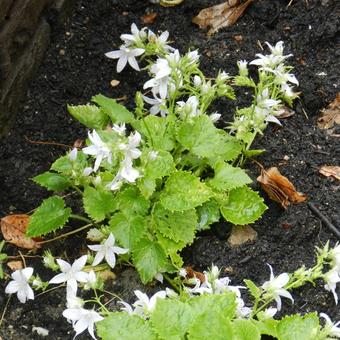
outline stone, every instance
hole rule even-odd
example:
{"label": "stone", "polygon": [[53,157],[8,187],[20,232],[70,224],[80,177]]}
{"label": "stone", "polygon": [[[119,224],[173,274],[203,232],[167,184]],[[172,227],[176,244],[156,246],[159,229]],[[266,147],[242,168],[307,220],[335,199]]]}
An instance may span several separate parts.
{"label": "stone", "polygon": [[251,227],[247,225],[245,226],[233,226],[231,233],[228,239],[228,245],[232,247],[236,247],[241,245],[247,242],[252,242],[256,240],[257,238],[257,232]]}

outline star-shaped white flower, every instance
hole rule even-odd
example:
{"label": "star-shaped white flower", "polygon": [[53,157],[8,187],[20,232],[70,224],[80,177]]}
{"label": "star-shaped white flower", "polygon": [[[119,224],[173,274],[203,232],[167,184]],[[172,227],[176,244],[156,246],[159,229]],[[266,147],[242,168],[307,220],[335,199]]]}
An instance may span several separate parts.
{"label": "star-shaped white flower", "polygon": [[92,145],[89,146],[82,149],[83,153],[91,155],[95,157],[96,159],[95,164],[93,170],[96,171],[98,170],[101,163],[104,159],[107,159],[110,164],[112,163],[112,154],[109,148],[108,147],[102,140],[98,134],[94,129],[92,133],[88,132],[88,137],[92,144]]}
{"label": "star-shaped white flower", "polygon": [[140,71],[139,65],[138,64],[136,58],[137,57],[141,55],[145,52],[145,50],[141,48],[135,48],[133,49],[124,45],[122,45],[119,50],[111,51],[112,52],[105,53],[105,56],[112,59],[118,59],[117,66],[117,72],[120,73],[125,67],[127,63],[134,69],[138,71]]}
{"label": "star-shaped white flower", "polygon": [[141,152],[138,148],[139,145],[141,141],[141,135],[136,130],[135,132],[130,134],[128,138],[128,143],[126,144],[123,143],[119,145],[120,150],[121,150],[125,153],[125,157],[132,159],[136,159],[140,157],[141,156]]}
{"label": "star-shaped white flower", "polygon": [[141,28],[143,29],[139,30],[135,23],[132,23],[131,28],[131,34],[123,34],[120,36],[121,40],[123,40],[125,44],[125,46],[130,46],[134,44],[139,43],[146,39],[147,35],[145,31],[147,29],[145,28]]}
{"label": "star-shaped white flower", "polygon": [[23,269],[17,270],[11,274],[11,278],[14,280],[9,282],[5,289],[5,293],[8,294],[12,294],[17,293],[18,298],[21,303],[25,303],[28,299],[34,299],[34,292],[30,286],[28,282],[33,273],[33,269],[32,267],[28,267]]}
{"label": "star-shaped white flower", "polygon": [[56,260],[59,266],[62,273],[58,274],[51,279],[48,283],[57,284],[66,282],[67,284],[68,290],[71,289],[75,292],[77,291],[77,282],[86,282],[88,277],[88,273],[84,272],[82,270],[86,263],[87,259],[87,255],[82,255],[79,259],[75,260],[73,264],[71,265],[67,262],[61,259]]}
{"label": "star-shaped white flower", "polygon": [[263,283],[262,287],[265,292],[270,296],[274,298],[277,304],[277,310],[281,310],[281,296],[287,298],[289,298],[294,304],[294,301],[291,295],[284,287],[289,281],[289,276],[287,273],[283,273],[276,277],[274,277],[273,271],[272,267],[268,264],[271,273],[270,274],[270,280]]}
{"label": "star-shaped white flower", "polygon": [[157,299],[162,299],[166,298],[167,294],[165,291],[160,291],[156,293],[150,298],[144,293],[138,290],[135,290],[134,292],[138,299],[133,305],[135,308],[134,313],[139,315],[143,317],[148,316],[154,309],[156,305],[157,301]]}
{"label": "star-shaped white flower", "polygon": [[280,121],[274,116],[279,112],[277,112],[276,107],[280,104],[280,100],[275,100],[269,97],[269,92],[268,88],[265,88],[257,97],[257,101],[255,109],[255,117],[262,119],[267,122],[272,122],[281,125]]}
{"label": "star-shaped white flower", "polygon": [[142,96],[145,102],[151,105],[152,105],[149,111],[151,115],[157,115],[159,112],[161,116],[164,117],[167,115],[166,104],[166,103],[165,99],[158,98],[157,96],[154,96],[154,98],[149,98],[143,95],[144,96]]}
{"label": "star-shaped white flower", "polygon": [[183,116],[193,117],[198,115],[201,113],[198,107],[199,106],[199,102],[196,96],[190,96],[186,102],[182,101],[178,101],[177,103],[181,110],[181,112],[185,115]]}
{"label": "star-shaped white flower", "polygon": [[340,338],[340,328],[338,325],[340,324],[340,320],[335,323],[333,323],[328,315],[324,313],[320,313],[320,317],[324,318],[326,322],[324,329],[327,330],[327,336],[330,338]]}
{"label": "star-shaped white flower", "polygon": [[97,252],[93,261],[92,265],[95,266],[102,262],[104,258],[111,268],[115,268],[116,261],[115,254],[123,254],[128,253],[129,249],[122,248],[117,246],[115,246],[115,239],[112,233],[111,232],[109,236],[107,239],[103,244],[93,245],[89,245],[88,247],[93,251]]}
{"label": "star-shaped white flower", "polygon": [[80,334],[87,329],[92,338],[96,339],[94,332],[94,323],[104,320],[104,319],[100,314],[93,310],[87,310],[83,308],[69,308],[63,311],[63,316],[68,319],[72,321],[73,328],[76,333],[75,337]]}
{"label": "star-shaped white flower", "polygon": [[327,290],[332,292],[335,300],[336,305],[338,302],[338,296],[336,292],[336,286],[340,281],[340,276],[338,272],[338,270],[336,267],[325,273],[323,277],[326,283],[327,284],[323,287]]}

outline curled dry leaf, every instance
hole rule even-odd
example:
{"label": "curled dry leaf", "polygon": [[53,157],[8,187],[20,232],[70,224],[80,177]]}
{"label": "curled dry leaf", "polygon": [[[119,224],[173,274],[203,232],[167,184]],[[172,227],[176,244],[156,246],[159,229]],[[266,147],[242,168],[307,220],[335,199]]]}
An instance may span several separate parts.
{"label": "curled dry leaf", "polygon": [[73,145],[73,147],[79,149],[83,147],[84,145],[84,140],[82,139],[79,139],[75,140],[75,141]]}
{"label": "curled dry leaf", "polygon": [[262,166],[261,171],[261,175],[257,179],[264,191],[266,191],[268,195],[271,199],[280,203],[282,207],[286,209],[290,203],[299,203],[305,201],[307,197],[303,194],[297,192],[293,184],[284,176],[283,177],[276,167],[272,167],[267,170],[265,170]]}
{"label": "curled dry leaf", "polygon": [[8,215],[1,219],[1,231],[5,240],[10,243],[14,244],[18,247],[26,249],[36,249],[42,247],[37,241],[41,239],[31,238],[27,238],[25,234],[29,223],[29,216],[24,214],[19,214],[17,215]]}
{"label": "curled dry leaf", "polygon": [[197,16],[192,19],[192,22],[196,24],[201,28],[205,28],[210,27],[208,33],[208,37],[215,33],[220,29],[224,27],[228,27],[233,25],[239,18],[252,1],[253,0],[229,0],[225,2],[202,10],[201,10]]}
{"label": "curled dry leaf", "polygon": [[186,267],[185,269],[187,274],[186,277],[188,279],[195,278],[199,279],[201,283],[205,282],[205,277],[203,273],[195,271],[190,267]]}
{"label": "curled dry leaf", "polygon": [[145,24],[153,24],[157,16],[157,13],[156,12],[152,12],[147,14],[146,14],[141,17],[142,22]]}
{"label": "curled dry leaf", "polygon": [[335,124],[340,124],[340,92],[336,94],[336,98],[330,103],[326,109],[321,110],[321,115],[318,119],[318,127],[321,129],[328,129],[332,128]]}
{"label": "curled dry leaf", "polygon": [[340,166],[328,166],[324,165],[326,166],[322,166],[319,171],[321,174],[327,177],[332,177],[338,180],[340,180]]}
{"label": "curled dry leaf", "polygon": [[23,262],[19,260],[20,261],[11,261],[7,262],[7,266],[13,271],[19,270],[24,268],[23,263]]}
{"label": "curled dry leaf", "polygon": [[185,0],[161,0],[160,3],[161,6],[166,7],[172,7],[180,4]]}
{"label": "curled dry leaf", "polygon": [[114,87],[118,86],[120,83],[120,81],[115,79],[113,79],[110,83],[111,86]]}
{"label": "curled dry leaf", "polygon": [[287,118],[288,118],[294,115],[295,113],[295,111],[290,108],[286,106],[284,106],[280,111],[278,115],[276,117],[280,119]]}

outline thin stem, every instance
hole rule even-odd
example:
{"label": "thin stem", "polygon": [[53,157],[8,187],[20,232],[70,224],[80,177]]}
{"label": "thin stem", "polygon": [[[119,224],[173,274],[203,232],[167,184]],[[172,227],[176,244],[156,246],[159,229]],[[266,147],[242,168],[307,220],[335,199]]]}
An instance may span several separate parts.
{"label": "thin stem", "polygon": [[63,234],[51,239],[39,242],[36,243],[38,244],[43,244],[55,241],[59,239],[64,238],[68,236],[79,232],[92,226],[94,225],[91,223],[88,224],[77,229],[71,231],[67,233]]}
{"label": "thin stem", "polygon": [[66,285],[64,284],[62,284],[56,287],[51,288],[40,293],[35,296],[36,297],[38,297],[50,292],[63,287]]}
{"label": "thin stem", "polygon": [[70,217],[71,218],[73,219],[82,221],[89,224],[93,222],[89,219],[85,217],[75,214],[71,214]]}
{"label": "thin stem", "polygon": [[2,314],[1,316],[0,323],[0,328],[1,328],[3,320],[9,304],[10,300],[12,295],[10,295],[7,301]]}
{"label": "thin stem", "polygon": [[176,282],[170,278],[166,273],[162,273],[163,276],[166,280],[177,292],[178,293],[182,292],[181,291],[180,287],[176,284],[178,283],[174,283]]}

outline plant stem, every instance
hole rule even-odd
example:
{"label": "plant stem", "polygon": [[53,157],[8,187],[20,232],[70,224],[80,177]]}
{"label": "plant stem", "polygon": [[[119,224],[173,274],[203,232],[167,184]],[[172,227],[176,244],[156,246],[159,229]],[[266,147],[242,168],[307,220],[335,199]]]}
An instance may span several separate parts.
{"label": "plant stem", "polygon": [[90,223],[92,223],[91,220],[85,217],[75,214],[71,214],[70,217],[70,218],[82,221],[89,224]]}
{"label": "plant stem", "polygon": [[178,293],[182,292],[181,291],[180,287],[176,284],[178,283],[174,283],[176,282],[170,278],[166,273],[162,273],[163,276],[166,280],[177,292]]}

